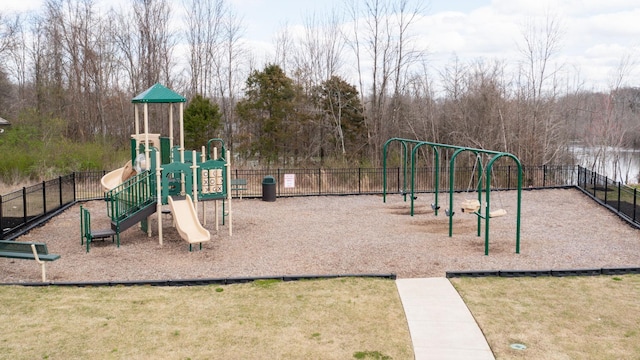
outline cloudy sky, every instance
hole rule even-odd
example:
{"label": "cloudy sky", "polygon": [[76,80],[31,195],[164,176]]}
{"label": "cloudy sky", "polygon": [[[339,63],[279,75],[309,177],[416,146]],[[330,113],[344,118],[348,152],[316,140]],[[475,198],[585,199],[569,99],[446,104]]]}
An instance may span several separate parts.
{"label": "cloudy sky", "polygon": [[[523,40],[523,31],[528,23],[545,20],[549,15],[559,20],[562,36],[555,66],[560,66],[572,77],[578,76],[585,88],[608,88],[625,58],[637,63],[626,76],[626,85],[640,87],[640,0],[432,0],[427,3],[425,10],[416,27],[421,44],[427,49],[430,62],[434,68],[441,68],[455,56],[462,61],[499,60],[514,64],[523,58],[519,50]],[[247,37],[256,43],[256,48],[270,46],[274,34],[285,24],[289,26],[302,25],[310,13],[326,13],[331,7],[340,7],[344,0],[326,0],[322,1],[302,0],[231,0],[247,25]]]}
{"label": "cloudy sky", "polygon": [[[415,30],[420,42],[428,51],[428,59],[434,69],[441,68],[455,56],[462,61],[490,60],[501,60],[513,64],[523,58],[518,49],[523,39],[522,33],[526,23],[536,18],[545,19],[549,13],[560,21],[563,36],[554,66],[560,66],[573,76],[578,75],[586,89],[604,89],[608,87],[618,70],[623,59],[630,59],[631,66],[624,84],[630,86],[640,86],[640,0],[432,0],[426,2],[425,10],[416,24]],[[259,56],[267,56],[272,47],[274,36],[285,25],[291,28],[301,27],[311,14],[325,15],[331,8],[344,8],[344,3],[353,0],[229,0],[236,12],[244,21],[246,28],[245,36]],[[44,0],[0,0],[0,9],[21,11],[39,8]],[[110,4],[126,2],[125,0],[95,0],[99,3]],[[179,0],[173,0],[177,8],[181,7]]]}

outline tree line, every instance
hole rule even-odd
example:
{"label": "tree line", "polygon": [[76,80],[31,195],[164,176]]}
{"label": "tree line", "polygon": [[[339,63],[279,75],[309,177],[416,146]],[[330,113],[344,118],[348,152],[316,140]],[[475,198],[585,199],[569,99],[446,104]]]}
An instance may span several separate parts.
{"label": "tree line", "polygon": [[[517,41],[521,57],[516,64],[496,59],[479,59],[467,63],[453,57],[446,67],[432,71],[427,52],[415,36],[420,17],[426,12],[423,2],[414,0],[345,0],[341,9],[307,16],[303,29],[283,28],[274,39],[275,54],[262,60],[243,37],[246,24],[228,0],[130,0],[125,7],[105,10],[103,4],[93,0],[46,0],[38,12],[17,14],[0,13],[0,115],[16,124],[34,126],[42,139],[59,136],[78,142],[102,141],[126,148],[133,126],[133,97],[158,82],[187,97],[187,146],[197,147],[202,138],[221,136],[242,161],[256,160],[268,164],[380,164],[382,146],[389,137],[400,137],[510,152],[528,166],[570,162],[568,145],[576,141],[606,149],[613,147],[640,147],[640,89],[626,85],[634,59],[622,59],[616,77],[607,91],[586,90],[578,76],[556,65],[563,34],[562,20],[552,16],[534,19],[524,25]],[[156,132],[168,133],[166,107],[151,107],[150,127]]]}

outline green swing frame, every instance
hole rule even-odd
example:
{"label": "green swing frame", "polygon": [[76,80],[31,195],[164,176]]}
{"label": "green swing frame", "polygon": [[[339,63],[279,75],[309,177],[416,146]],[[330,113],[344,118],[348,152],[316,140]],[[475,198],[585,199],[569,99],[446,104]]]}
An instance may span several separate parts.
{"label": "green swing frame", "polygon": [[[480,166],[477,178],[485,180],[484,189],[486,203],[484,216],[481,212],[474,212],[478,219],[477,226],[477,236],[481,236],[482,219],[485,223],[485,255],[489,255],[490,220],[491,190],[491,180],[493,164],[499,159],[504,157],[511,158],[517,166],[517,173],[518,177],[517,186],[516,236],[516,246],[515,253],[520,254],[521,205],[522,201],[522,166],[520,160],[511,153],[446,144],[442,144],[425,141],[399,138],[391,138],[384,143],[383,150],[383,202],[386,202],[387,186],[387,160],[388,148],[391,143],[398,142],[402,145],[403,187],[404,202],[406,199],[406,195],[410,193],[410,215],[414,217],[415,185],[415,174],[417,151],[424,146],[429,146],[434,152],[434,182],[435,202],[432,206],[437,217],[439,208],[440,156],[440,149],[452,149],[454,152],[449,162],[449,210],[447,214],[449,221],[449,237],[453,236],[453,199],[455,179],[455,162],[458,155],[464,152],[471,152],[477,157],[482,154],[492,156],[485,167]],[[482,181],[479,181],[477,190],[478,194],[478,200],[482,205]],[[410,162],[410,192],[407,191],[408,162]],[[409,145],[413,146],[409,157]]]}

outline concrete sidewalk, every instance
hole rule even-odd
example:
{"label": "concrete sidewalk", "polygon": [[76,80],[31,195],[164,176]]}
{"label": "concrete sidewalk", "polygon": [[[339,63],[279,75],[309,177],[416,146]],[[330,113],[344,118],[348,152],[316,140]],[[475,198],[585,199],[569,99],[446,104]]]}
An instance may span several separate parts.
{"label": "concrete sidewalk", "polygon": [[468,359],[481,360],[495,360],[494,356],[484,336],[467,307],[447,278],[420,278],[418,279],[397,279],[396,283],[407,319],[415,354],[415,359],[419,360],[430,359],[447,360]]}

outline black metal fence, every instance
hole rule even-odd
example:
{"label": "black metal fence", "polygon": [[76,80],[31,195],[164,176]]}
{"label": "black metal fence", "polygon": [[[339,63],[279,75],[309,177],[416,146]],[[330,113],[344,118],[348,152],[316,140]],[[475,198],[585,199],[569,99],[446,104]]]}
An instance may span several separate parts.
{"label": "black metal fence", "polygon": [[36,223],[42,218],[54,214],[75,202],[76,198],[75,174],[72,174],[47,181],[37,185],[33,185],[0,197],[0,224],[1,234],[0,239],[4,239],[14,233],[18,233],[31,225]]}
{"label": "black metal fence", "polygon": [[[277,197],[296,196],[379,194],[383,193],[384,175],[384,168],[368,168],[322,169],[311,169],[232,170],[232,179],[246,179],[248,188],[243,192],[243,197],[260,197],[262,193],[262,182],[265,176],[273,176],[276,180]],[[566,187],[575,186],[577,181],[577,166],[539,166],[523,168],[523,187],[534,188]],[[400,167],[386,169],[387,182],[386,191],[390,193],[408,192],[411,188],[411,173]],[[513,166],[493,166],[491,186],[496,189],[517,189],[517,168]],[[431,167],[421,167],[415,169],[414,184],[414,193],[433,192],[435,188],[435,169]],[[454,191],[474,190],[478,180],[473,168],[462,167],[455,170]],[[449,168],[444,167],[439,170],[439,191],[448,191],[450,180]],[[470,189],[471,183],[475,187]]]}
{"label": "black metal fence", "polygon": [[[104,194],[100,179],[107,173],[103,171],[78,172],[0,196],[0,239],[13,238],[45,218],[53,216],[78,201],[103,199]],[[271,175],[276,179],[276,193],[277,197],[300,196],[375,194],[383,194],[384,168],[360,168],[326,169],[310,169],[232,170],[231,179],[245,179],[247,184],[241,195],[247,198],[261,197],[264,178]],[[637,190],[613,182],[607,178],[575,166],[539,166],[523,168],[523,188],[579,187],[612,210],[622,214],[633,223],[639,223],[640,213]],[[387,193],[399,193],[411,191],[411,174],[400,167],[386,169]],[[516,189],[518,185],[516,166],[493,166],[491,186],[495,189]],[[422,167],[415,170],[414,189],[416,193],[433,192],[435,188],[435,168]],[[454,191],[474,191],[478,181],[476,172],[471,168],[455,168]],[[448,168],[444,167],[439,172],[439,191],[448,191],[450,180]]]}
{"label": "black metal fence", "polygon": [[582,167],[578,167],[578,178],[577,187],[597,201],[640,229],[640,193],[637,188],[633,188],[614,181]]}

